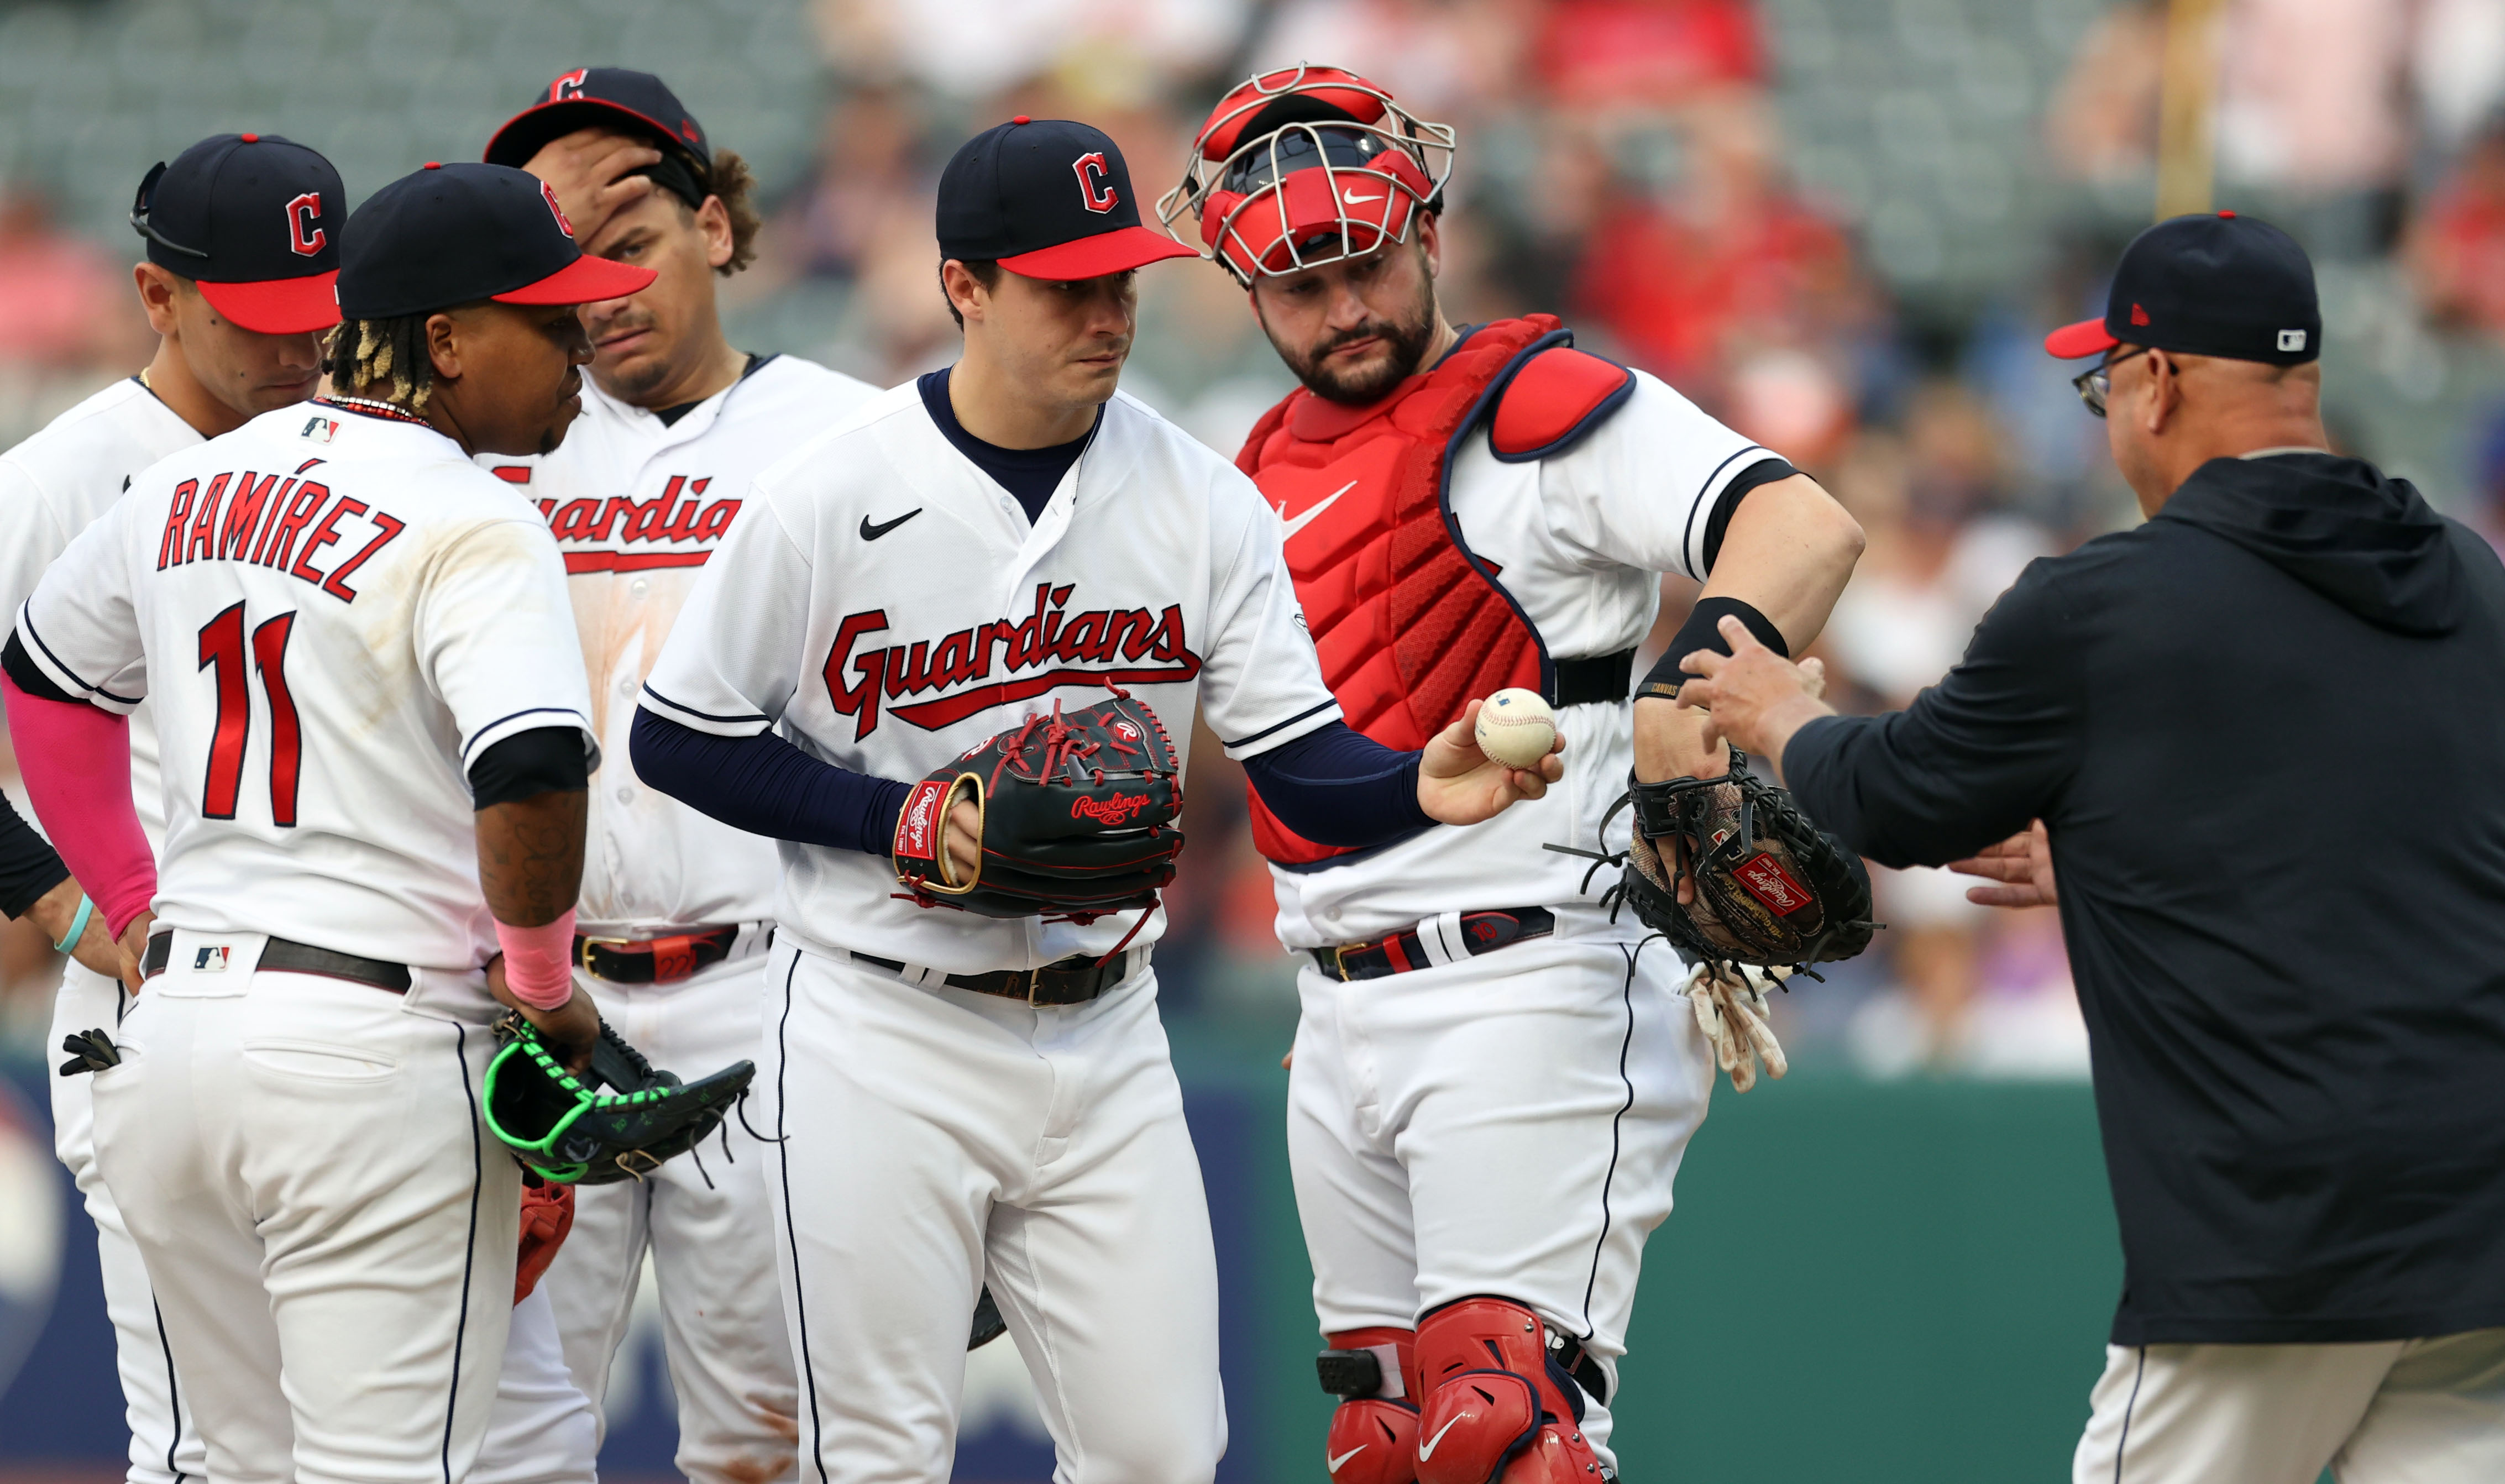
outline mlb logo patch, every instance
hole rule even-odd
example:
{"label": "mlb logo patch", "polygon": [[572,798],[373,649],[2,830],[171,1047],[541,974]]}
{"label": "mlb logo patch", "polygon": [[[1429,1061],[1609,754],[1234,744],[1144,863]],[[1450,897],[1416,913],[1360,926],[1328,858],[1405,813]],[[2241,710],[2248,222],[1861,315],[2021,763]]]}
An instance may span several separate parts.
{"label": "mlb logo patch", "polygon": [[303,439],[322,443],[330,443],[335,435],[337,423],[327,416],[315,415],[310,417],[300,435]]}
{"label": "mlb logo patch", "polygon": [[2303,352],[2307,347],[2308,330],[2300,329],[2281,329],[2276,336],[2276,347],[2280,352],[2291,353]]}
{"label": "mlb logo patch", "polygon": [[229,966],[230,947],[227,945],[207,945],[196,948],[193,972],[225,972]]}

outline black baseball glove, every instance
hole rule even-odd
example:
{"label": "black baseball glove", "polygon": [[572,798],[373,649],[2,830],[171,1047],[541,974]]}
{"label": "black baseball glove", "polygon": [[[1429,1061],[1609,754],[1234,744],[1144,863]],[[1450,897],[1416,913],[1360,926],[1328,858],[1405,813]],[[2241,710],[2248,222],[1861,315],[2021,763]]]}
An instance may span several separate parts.
{"label": "black baseball glove", "polygon": [[491,1131],[533,1172],[557,1184],[595,1184],[637,1179],[713,1134],[754,1078],[754,1064],[744,1059],[689,1084],[655,1068],[604,1022],[586,1072],[580,1077],[566,1069],[528,1021],[515,1011],[497,1024],[496,1033],[506,1043],[491,1061],[486,1077],[485,1116]]}
{"label": "black baseball glove", "polygon": [[[914,785],[900,812],[892,851],[899,881],[916,902],[1005,918],[1051,915],[1084,923],[1104,914],[1154,907],[1158,889],[1171,882],[1183,836],[1177,823],[1183,795],[1175,751],[1163,725],[1146,703],[1117,689],[1113,698],[1064,715],[1061,705],[991,739]],[[960,799],[973,801],[980,813],[981,859],[972,879],[957,880],[944,847],[947,811]]]}
{"label": "black baseball glove", "polygon": [[[1626,904],[1687,959],[1740,979],[1737,966],[1788,967],[1819,978],[1810,965],[1852,958],[1868,947],[1875,930],[1870,877],[1859,859],[1807,819],[1788,793],[1748,771],[1746,755],[1734,749],[1727,776],[1637,783],[1610,809],[1609,818],[1632,805],[1635,814],[1629,850],[1594,859],[1601,864],[1624,864],[1623,877],[1601,900],[1613,913]],[[1677,901],[1681,875],[1694,880],[1692,901]]]}

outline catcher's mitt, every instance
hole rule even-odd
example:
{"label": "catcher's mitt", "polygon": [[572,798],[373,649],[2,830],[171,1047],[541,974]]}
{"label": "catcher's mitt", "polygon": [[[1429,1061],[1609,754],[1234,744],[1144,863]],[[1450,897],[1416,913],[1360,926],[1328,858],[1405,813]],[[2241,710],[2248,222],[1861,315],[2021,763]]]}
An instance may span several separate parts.
{"label": "catcher's mitt", "polygon": [[[1084,924],[1108,913],[1154,907],[1157,890],[1171,881],[1183,838],[1177,821],[1183,795],[1173,744],[1150,707],[1117,689],[1114,697],[1065,715],[1057,699],[1052,711],[998,735],[915,784],[900,811],[892,852],[899,880],[911,900],[924,906],[944,905],[1003,919],[1051,914]],[[980,811],[981,858],[972,879],[958,881],[944,848],[946,813],[959,799],[970,799]]]}
{"label": "catcher's mitt", "polygon": [[486,1078],[485,1117],[490,1129],[533,1173],[560,1184],[596,1184],[637,1179],[713,1134],[754,1077],[754,1063],[743,1059],[690,1084],[653,1067],[604,1022],[587,1072],[580,1078],[566,1069],[528,1021],[515,1011],[495,1027],[505,1044],[490,1062]]}
{"label": "catcher's mitt", "polygon": [[[1739,980],[1739,966],[1787,967],[1818,978],[1811,964],[1850,959],[1866,949],[1875,931],[1870,881],[1861,861],[1808,820],[1788,793],[1749,772],[1745,754],[1734,749],[1727,776],[1634,784],[1609,811],[1636,810],[1628,851],[1597,859],[1625,866],[1621,880],[1602,898],[1612,913],[1626,904],[1687,959]],[[1681,904],[1677,889],[1682,873],[1694,881],[1693,901]]]}

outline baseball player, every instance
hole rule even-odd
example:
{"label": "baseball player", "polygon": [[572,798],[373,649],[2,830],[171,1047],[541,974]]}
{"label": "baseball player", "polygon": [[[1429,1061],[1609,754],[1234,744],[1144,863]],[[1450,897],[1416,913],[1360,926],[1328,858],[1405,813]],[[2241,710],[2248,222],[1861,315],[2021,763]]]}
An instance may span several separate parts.
{"label": "baseball player", "polygon": [[[516,1167],[489,1154],[476,1107],[500,998],[572,1053],[586,1053],[598,1020],[566,972],[590,726],[560,563],[536,513],[467,458],[476,450],[547,451],[563,437],[587,348],[571,306],[643,286],[649,271],[580,257],[550,193],[525,174],[484,166],[430,167],[375,194],[346,230],[336,295],[346,317],[325,367],[341,395],[271,412],[142,471],[126,496],[72,541],[21,608],[4,656],[11,724],[38,813],[117,936],[135,1006],[94,1056],[95,1157],[148,1267],[170,1349],[217,1478],[412,1479],[466,1472],[487,1422],[513,1297]],[[126,716],[144,697],[155,703],[167,830],[160,877],[129,795]]]}
{"label": "baseball player", "polygon": [[[777,864],[772,842],[720,823],[639,782],[623,757],[637,693],[701,570],[733,525],[755,475],[873,395],[873,388],[794,356],[749,356],[730,346],[720,326],[715,283],[750,263],[759,219],[748,196],[753,181],[737,155],[718,149],[660,78],[616,67],[570,70],[490,138],[485,157],[548,180],[589,254],[655,270],[642,293],[586,304],[582,314],[595,352],[582,413],[559,451],[541,459],[480,459],[538,506],[557,536],[595,703],[594,727],[612,760],[592,777],[575,953],[576,981],[612,1024],[660,1066],[696,1071],[756,1054]],[[573,1227],[542,1286],[555,1305],[569,1370],[594,1403],[605,1395],[649,1252],[656,1277],[680,1434],[677,1466],[699,1484],[767,1484],[795,1468],[796,1382],[782,1315],[764,1190],[765,1149],[733,1118],[716,1146],[663,1165],[647,1180],[580,1189]],[[515,1411],[513,1447],[530,1447],[535,1419]],[[484,1451],[491,1462],[509,1452],[501,1423]]]}
{"label": "baseball player", "polygon": [[1290,1165],[1316,1280],[1323,1389],[1339,1396],[1323,1460],[1341,1484],[1526,1484],[1612,1474],[1608,1413],[1645,1236],[1669,1214],[1673,1178],[1712,1086],[1703,1020],[1743,1091],[1754,1076],[1742,1031],[1670,950],[1597,908],[1582,862],[1542,845],[1593,851],[1628,777],[1719,776],[1728,763],[1652,677],[1630,689],[1633,653],[1654,620],[1663,571],[1706,584],[1673,655],[1713,644],[1713,618],[1732,614],[1787,654],[1816,637],[1861,545],[1852,519],[1781,457],[1720,425],[1659,380],[1581,352],[1547,315],[1454,328],[1436,300],[1440,207],[1458,141],[1355,73],[1304,66],[1253,77],[1221,99],[1194,141],[1184,182],[1162,203],[1249,292],[1253,313],[1302,386],[1258,420],[1237,460],[1272,508],[1328,681],[1354,725],[1391,747],[1412,746],[1450,721],[1462,697],[1514,685],[1541,691],[1580,760],[1570,787],[1480,826],[1415,830],[1368,851],[1312,838],[1254,796],[1253,837],[1273,866],[1282,941],[1306,956],[1288,1089]]}
{"label": "baseball player", "polygon": [[[639,774],[698,807],[785,842],[759,1086],[776,1144],[768,1183],[785,1300],[802,1377],[804,1478],[946,1478],[954,1448],[967,1312],[986,1277],[1033,1376],[1065,1480],[1210,1479],[1223,1446],[1211,1229],[1147,965],[1161,912],[992,917],[939,907],[890,857],[930,848],[935,784],[911,784],[1006,731],[1031,730],[1121,686],[1184,739],[1195,708],[1302,828],[1360,842],[1435,817],[1473,820],[1543,791],[1561,763],[1516,772],[1481,758],[1464,725],[1445,729],[1423,753],[1394,753],[1349,731],[1322,681],[1278,553],[1277,525],[1240,474],[1115,388],[1135,329],[1134,269],[1182,251],[1143,226],[1122,156],[1095,127],[1021,117],[970,140],[942,173],[937,209],[941,286],[966,334],[958,363],[879,397],[760,476],[647,682],[632,742]],[[998,845],[998,799],[946,816],[947,855],[959,877]]]}
{"label": "baseball player", "polygon": [[[338,176],[318,152],[277,136],[246,133],[212,136],[151,169],[139,186],[129,219],[147,245],[133,278],[159,345],[148,367],[87,399],[0,457],[0,602],[13,617],[49,564],[156,461],[313,395],[320,375],[320,335],[338,319],[333,289],[347,206]],[[130,1431],[130,1484],[164,1484],[206,1472],[199,1437],[188,1424],[142,1261],[95,1167],[88,1077],[64,1075],[51,1081],[56,1150],[78,1184],[96,1228],[101,1273]],[[62,901],[41,901],[31,910],[55,940],[83,948],[64,967],[49,1042],[118,1022],[126,1005],[101,916],[73,884]],[[152,711],[143,704],[130,713],[130,790],[150,848],[161,849],[166,834]]]}

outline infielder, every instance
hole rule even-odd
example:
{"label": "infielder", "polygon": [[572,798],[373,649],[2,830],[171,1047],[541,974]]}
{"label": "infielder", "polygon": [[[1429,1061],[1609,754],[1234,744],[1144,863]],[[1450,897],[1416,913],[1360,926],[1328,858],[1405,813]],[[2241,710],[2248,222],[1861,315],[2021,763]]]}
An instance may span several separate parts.
{"label": "infielder", "polygon": [[[582,413],[559,451],[543,459],[481,458],[549,519],[561,551],[608,764],[591,777],[583,888],[575,941],[575,979],[614,1027],[661,1066],[694,1071],[756,1055],[777,862],[772,841],[725,826],[641,783],[615,743],[631,729],[636,696],[702,568],[731,528],[757,474],[872,396],[873,388],[796,357],[744,355],[723,336],[715,281],[749,265],[759,220],[748,196],[753,181],[736,154],[714,150],[702,128],[658,77],[622,68],[570,70],[488,141],[488,162],[526,167],[553,186],[587,253],[656,272],[643,292],[583,306],[594,355]],[[767,1150],[733,1117],[717,1144],[664,1164],[644,1181],[581,1188],[572,1230],[546,1278],[573,1377],[597,1407],[625,1332],[648,1251],[654,1265],[680,1435],[677,1466],[700,1484],[768,1484],[795,1468],[796,1382],[779,1298],[764,1184]],[[500,1427],[485,1451],[490,1461],[532,1442]]]}
{"label": "infielder", "polygon": [[[1134,268],[1184,251],[1144,227],[1120,152],[1086,124],[1018,119],[969,141],[942,174],[937,210],[942,287],[966,333],[957,364],[884,394],[762,475],[647,681],[633,747],[641,776],[707,811],[781,838],[784,866],[759,1087],[777,1146],[770,1183],[785,1297],[805,1386],[803,1477],[945,1479],[953,1454],[967,1314],[986,1277],[1036,1382],[1065,1481],[1208,1480],[1224,1444],[1210,1223],[1144,950],[1163,929],[1159,911],[985,917],[934,905],[902,858],[930,848],[944,785],[911,784],[1006,731],[1031,731],[1121,687],[1184,740],[1195,709],[1304,829],[1361,840],[1436,817],[1474,820],[1542,791],[1560,763],[1515,772],[1484,760],[1460,725],[1421,753],[1394,753],[1349,732],[1321,678],[1278,552],[1277,527],[1247,479],[1115,387],[1135,328]],[[979,838],[988,872],[1003,816],[998,796],[946,817],[947,854],[962,881]],[[1137,799],[1102,800],[1120,819]]]}
{"label": "infielder", "polygon": [[[586,1051],[598,1020],[566,973],[590,726],[559,561],[536,514],[466,456],[476,451],[547,452],[563,435],[587,349],[571,306],[643,286],[650,273],[579,256],[550,193],[519,171],[435,165],[376,193],[348,227],[337,292],[346,319],[326,369],[346,394],[271,413],[143,471],[127,496],[74,540],[21,609],[5,655],[12,727],[36,807],[120,940],[127,983],[149,986],[95,1062],[95,1155],[146,1263],[215,1478],[419,1480],[465,1474],[486,1426],[513,1297],[516,1166],[488,1146],[476,1110],[498,997],[519,1007],[562,1047]],[[129,796],[126,715],[144,697],[156,702],[167,826],[161,881]]]}
{"label": "infielder", "polygon": [[1289,1085],[1289,1159],[1316,1281],[1323,1388],[1343,1397],[1326,1435],[1325,1466],[1346,1484],[1562,1483],[1613,1473],[1608,1415],[1645,1236],[1669,1215],[1675,1171],[1708,1103],[1714,1063],[1696,1025],[1705,1020],[1742,1091],[1754,1078],[1743,1008],[1585,891],[1586,864],[1542,845],[1598,851],[1605,815],[1630,777],[1720,776],[1728,764],[1656,673],[1629,691],[1633,654],[1655,618],[1662,571],[1706,584],[1672,655],[1712,644],[1714,618],[1733,614],[1785,654],[1813,640],[1849,577],[1862,539],[1852,517],[1781,457],[1720,425],[1658,379],[1581,352],[1547,315],[1455,329],[1436,300],[1440,207],[1457,142],[1453,128],[1414,118],[1378,86],[1338,68],[1296,67],[1251,78],[1219,102],[1194,140],[1184,183],[1162,203],[1249,292],[1252,311],[1302,386],[1258,421],[1237,460],[1274,512],[1328,682],[1353,725],[1392,747],[1414,746],[1450,721],[1464,697],[1513,685],[1542,692],[1579,761],[1561,793],[1466,829],[1419,829],[1366,851],[1311,839],[1254,795],[1253,837],[1273,867],[1282,941],[1305,956]]}
{"label": "infielder", "polygon": [[[338,175],[319,153],[275,135],[225,134],[208,138],[151,169],[139,186],[129,219],[147,246],[132,275],[159,346],[148,367],[83,401],[0,458],[0,602],[13,617],[52,561],[156,461],[313,395],[320,376],[321,335],[338,320],[333,290],[347,205]],[[176,1381],[143,1263],[93,1158],[90,1078],[64,1075],[50,1081],[56,1151],[74,1178],[96,1228],[100,1270],[130,1428],[130,1484],[165,1484],[203,1477],[207,1462]],[[88,1029],[115,1027],[127,1007],[101,916],[73,885],[62,903],[37,902],[34,915],[56,940],[102,939],[64,966],[48,1044]],[[130,794],[151,850],[161,850],[166,835],[153,711],[143,704],[129,715]]]}

